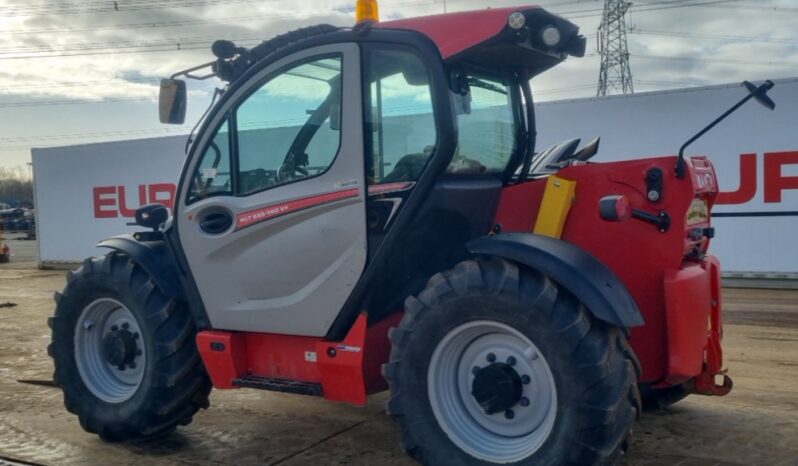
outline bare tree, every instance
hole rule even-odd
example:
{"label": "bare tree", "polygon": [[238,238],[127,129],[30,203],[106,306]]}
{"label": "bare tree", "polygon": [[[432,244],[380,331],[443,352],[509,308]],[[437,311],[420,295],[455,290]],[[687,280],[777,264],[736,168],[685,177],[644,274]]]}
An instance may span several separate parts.
{"label": "bare tree", "polygon": [[8,168],[0,167],[0,203],[5,203],[14,206],[32,206],[33,196],[33,185],[26,168],[21,166]]}

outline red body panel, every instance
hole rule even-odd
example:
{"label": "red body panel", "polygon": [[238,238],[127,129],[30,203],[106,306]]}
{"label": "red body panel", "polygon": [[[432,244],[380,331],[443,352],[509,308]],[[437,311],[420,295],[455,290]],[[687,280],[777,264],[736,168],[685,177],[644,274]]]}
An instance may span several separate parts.
{"label": "red body panel", "polygon": [[364,405],[368,394],[379,392],[387,388],[387,384],[381,374],[381,365],[388,360],[390,345],[387,335],[389,328],[398,324],[403,313],[397,313],[368,327],[366,314],[361,314],[345,339],[340,342],[326,340],[322,338],[246,332],[204,331],[197,334],[197,343],[201,357],[215,387],[222,389],[236,388],[233,382],[236,378],[248,375],[269,378],[321,384],[324,397],[331,400]]}
{"label": "red body panel", "polygon": [[247,369],[246,347],[244,334],[221,331],[204,331],[198,333],[196,338],[197,346],[205,367],[215,387],[220,388],[235,388],[232,381],[246,373]]}
{"label": "red body panel", "polygon": [[447,59],[459,53],[484,42],[498,35],[507,24],[509,15],[513,12],[541,8],[537,6],[524,6],[508,8],[494,8],[477,11],[469,11],[403,19],[378,23],[374,27],[390,29],[403,29],[417,31],[427,36],[435,42],[443,59]]}
{"label": "red body panel", "polygon": [[704,360],[704,349],[707,343],[707,324],[711,306],[710,283],[710,274],[697,263],[685,263],[681,269],[665,271],[666,338],[668,349],[668,365],[664,384],[669,385],[681,384],[701,373]]}
{"label": "red body panel", "polygon": [[497,210],[495,224],[501,225],[502,231],[513,232],[531,232],[535,225],[546,185],[545,179],[540,181],[514,185],[503,189]]}
{"label": "red body panel", "polygon": [[[710,227],[708,219],[687,226],[685,215],[695,198],[706,200],[710,210],[717,195],[716,178],[711,164],[704,158],[693,158],[689,164],[688,174],[683,180],[674,176],[675,156],[611,163],[576,165],[558,171],[557,176],[577,182],[576,198],[564,227],[562,239],[579,246],[609,266],[626,286],[643,314],[646,325],[632,329],[631,343],[642,363],[643,373],[640,382],[665,384],[700,376],[704,359],[704,349],[709,343],[711,332],[707,330],[707,315],[711,312],[720,320],[719,272],[704,272],[716,260],[709,256],[701,263],[693,263],[688,270],[683,267],[684,257],[696,248],[706,251],[708,239],[692,240],[687,233],[689,229]],[[545,178],[504,188],[496,219],[505,232],[531,232],[537,216],[545,183]],[[651,213],[668,212],[672,218],[669,232],[661,233],[654,225],[636,220],[617,223],[603,221],[599,216],[598,203],[601,198],[610,195],[624,195],[629,199],[631,207]],[[665,175],[662,197],[658,202],[650,202],[646,195],[645,172],[654,167],[660,168]],[[718,338],[715,366],[719,373],[722,360]],[[669,323],[676,326],[669,330]]]}
{"label": "red body panel", "polygon": [[[720,270],[716,259],[702,254],[690,256],[697,249],[704,253],[708,245],[707,238],[694,239],[688,234],[692,229],[709,227],[709,218],[699,215],[688,223],[687,212],[695,199],[706,200],[710,210],[717,194],[714,170],[705,158],[695,158],[688,165],[688,176],[680,180],[674,176],[675,156],[624,162],[575,165],[562,170],[556,175],[577,182],[576,197],[565,224],[562,239],[577,245],[609,266],[625,284],[643,314],[646,325],[632,329],[631,342],[644,367],[641,382],[663,387],[693,380],[696,393],[725,394],[732,388],[728,377],[722,386],[715,383],[715,375],[722,374]],[[321,384],[325,398],[361,405],[366,404],[366,396],[387,388],[379,368],[389,357],[388,329],[398,324],[401,312],[371,325],[363,313],[343,341],[327,341],[322,338],[237,332],[204,331],[199,333],[197,340],[202,358],[217,388],[234,388],[233,380],[244,375],[317,383]],[[495,221],[506,232],[532,232],[546,185],[544,178],[504,188],[498,207]],[[650,223],[634,220],[617,223],[602,221],[599,216],[598,201],[607,195],[625,195],[631,207],[651,213],[668,212],[671,216],[671,227],[665,234]],[[665,174],[662,197],[658,202],[650,202],[646,195],[646,172],[656,166]]]}
{"label": "red body panel", "polygon": [[243,332],[246,344],[247,373],[272,378],[317,383],[321,381],[319,370],[312,354],[316,353],[318,338],[310,337],[270,334]]}

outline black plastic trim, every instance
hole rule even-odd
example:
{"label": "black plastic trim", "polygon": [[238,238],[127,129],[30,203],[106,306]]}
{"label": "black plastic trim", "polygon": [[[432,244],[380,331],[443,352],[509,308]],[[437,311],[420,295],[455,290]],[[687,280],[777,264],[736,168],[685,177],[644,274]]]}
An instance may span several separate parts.
{"label": "black plastic trim", "polygon": [[323,396],[323,388],[321,384],[308,382],[294,381],[283,379],[269,378],[251,375],[233,379],[233,385],[240,387],[266,390],[280,392],[314,396]]}
{"label": "black plastic trim", "polygon": [[210,327],[210,321],[199,291],[198,287],[191,272],[175,225],[172,225],[172,227],[166,230],[164,234],[169,251],[174,262],[178,269],[178,278],[181,282],[184,295],[190,311],[195,319],[195,323],[198,329],[205,329]]}
{"label": "black plastic trim", "polygon": [[537,139],[536,116],[534,106],[534,98],[529,80],[526,80],[521,83],[522,89],[522,94],[525,100],[527,115],[527,134],[529,139],[526,146],[526,152],[523,159],[522,169],[517,179],[519,182],[527,179],[531,168],[532,160],[535,154]]}
{"label": "black plastic trim", "polygon": [[160,290],[170,297],[180,300],[185,300],[183,289],[178,278],[178,270],[167,245],[165,241],[151,241],[141,242],[135,239],[133,235],[120,235],[103,240],[96,246],[118,251],[130,256],[133,261],[144,269],[151,277]]}
{"label": "black plastic trim", "polygon": [[392,227],[382,242],[327,333],[326,338],[332,340],[343,340],[362,310],[361,306],[368,291],[390,261],[391,252],[408,230],[413,227],[413,222],[435,184],[450,162],[455,150],[458,136],[450,95],[450,88],[444,63],[437,47],[428,37],[416,32],[408,31],[372,29],[366,36],[360,38],[359,42],[388,43],[405,45],[420,55],[423,62],[427,64],[430,78],[434,111],[438,135],[437,146],[420,177],[396,218]]}
{"label": "black plastic trim", "polygon": [[495,256],[514,261],[542,272],[574,294],[588,309],[595,318],[619,327],[634,327],[644,325],[644,319],[634,300],[625,286],[609,268],[593,256],[573,244],[549,237],[528,233],[509,233],[480,238],[470,242],[466,246],[472,254]]}

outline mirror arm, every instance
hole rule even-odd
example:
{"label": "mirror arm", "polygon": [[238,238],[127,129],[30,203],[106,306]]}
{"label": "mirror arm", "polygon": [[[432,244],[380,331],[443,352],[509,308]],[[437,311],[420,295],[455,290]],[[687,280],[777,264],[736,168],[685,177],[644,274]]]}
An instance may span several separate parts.
{"label": "mirror arm", "polygon": [[205,75],[199,76],[191,74],[192,72],[208,67],[212,67],[216,62],[216,60],[187,69],[183,70],[172,75],[169,79],[174,79],[180,76],[184,76],[187,78],[197,80],[205,80],[216,76],[215,72]]}
{"label": "mirror arm", "polygon": [[751,92],[732,107],[695,135],[682,145],[679,151],[676,167],[676,177],[680,179],[684,178],[686,171],[686,163],[684,159],[684,152],[687,147],[705,134],[751,99],[760,95],[766,95],[768,90],[773,87],[772,81],[767,81]]}

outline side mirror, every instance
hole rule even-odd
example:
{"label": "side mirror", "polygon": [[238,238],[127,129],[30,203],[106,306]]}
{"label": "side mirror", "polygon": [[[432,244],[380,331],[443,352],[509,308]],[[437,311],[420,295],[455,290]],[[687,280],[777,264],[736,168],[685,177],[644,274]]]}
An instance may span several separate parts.
{"label": "side mirror", "polygon": [[166,124],[183,124],[185,120],[187,101],[187,89],[185,81],[174,79],[162,79],[160,84],[159,101],[159,112],[160,122]]}
{"label": "side mirror", "polygon": [[139,225],[146,228],[150,228],[157,231],[163,223],[164,224],[168,219],[169,214],[167,208],[161,204],[149,204],[136,210],[135,215],[135,224]]}

